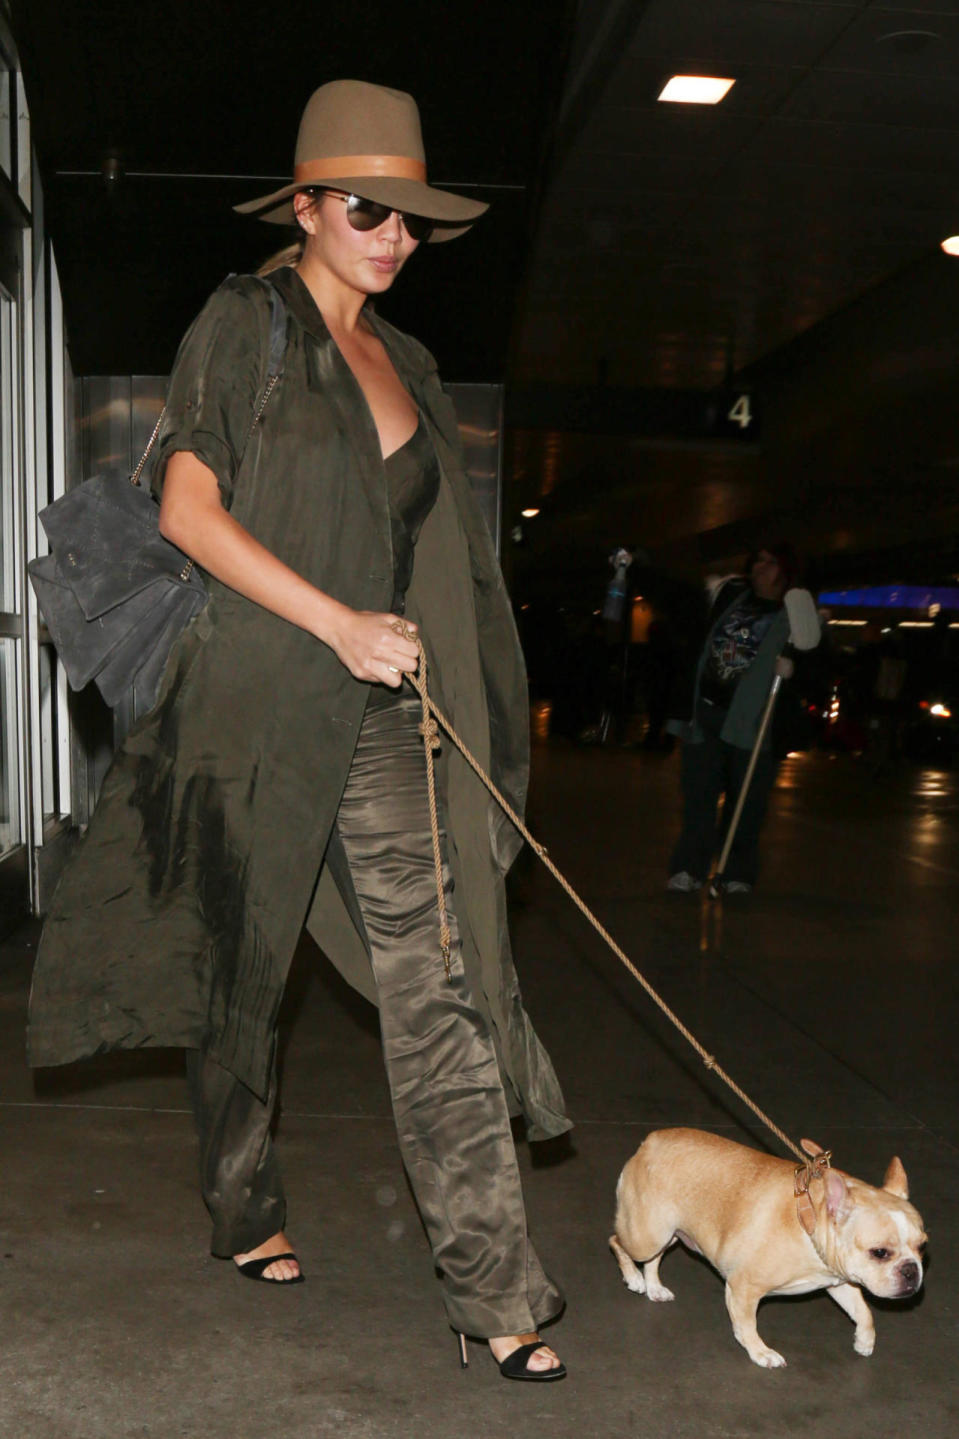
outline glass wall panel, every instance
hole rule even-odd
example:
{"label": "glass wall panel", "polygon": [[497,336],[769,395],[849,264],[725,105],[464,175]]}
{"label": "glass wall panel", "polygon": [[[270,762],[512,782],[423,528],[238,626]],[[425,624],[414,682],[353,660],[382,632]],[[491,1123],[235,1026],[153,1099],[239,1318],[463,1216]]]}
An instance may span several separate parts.
{"label": "glass wall panel", "polygon": [[11,98],[11,74],[8,63],[0,50],[0,169],[8,178],[13,179],[12,161],[13,157],[13,140]]}
{"label": "glass wall panel", "polygon": [[8,638],[0,638],[0,856],[22,842],[18,732],[18,641]]}
{"label": "glass wall panel", "polygon": [[16,117],[15,135],[17,154],[17,187],[20,198],[28,210],[33,209],[31,128],[25,90],[21,74],[17,72],[15,77]]}
{"label": "glass wall panel", "polygon": [[17,543],[18,496],[14,448],[15,367],[12,302],[0,292],[0,614],[11,614],[17,607],[18,550]]}
{"label": "glass wall panel", "polygon": [[28,562],[47,547],[37,519],[38,511],[63,491],[79,449],[58,279],[44,233],[43,202],[24,84],[6,23],[8,6],[0,0],[0,184],[6,197],[0,224],[0,933],[30,908],[40,910],[68,847],[74,746],[65,676],[40,619],[27,576]]}
{"label": "glass wall panel", "polygon": [[59,711],[57,685],[57,671],[55,650],[51,644],[40,644],[38,652],[40,731],[40,748],[42,813],[45,822],[69,808],[69,803],[61,805],[59,790],[59,762],[60,758],[58,728]]}

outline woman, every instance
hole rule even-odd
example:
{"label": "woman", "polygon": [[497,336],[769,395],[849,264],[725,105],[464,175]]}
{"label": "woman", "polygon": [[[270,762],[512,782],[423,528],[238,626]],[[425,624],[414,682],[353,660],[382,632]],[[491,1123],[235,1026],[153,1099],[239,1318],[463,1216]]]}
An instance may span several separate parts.
{"label": "woman", "polygon": [[172,656],[154,711],[135,727],[109,774],[90,832],[56,893],[38,960],[32,1004],[31,1061],[56,1064],[110,1047],[184,1045],[200,1138],[203,1192],[214,1221],[212,1252],[235,1260],[244,1276],[282,1285],[303,1279],[284,1231],[285,1202],[268,1133],[275,1099],[275,1023],[290,959],[303,923],[356,986],[377,1001],[401,1153],[429,1236],[454,1329],[486,1339],[506,1378],[550,1380],[566,1372],[536,1331],[563,1306],[529,1242],[508,1112],[524,1112],[532,1139],[568,1129],[556,1078],[523,1010],[509,952],[502,879],[519,843],[458,756],[444,745],[438,769],[453,943],[450,981],[441,959],[417,697],[402,678],[416,669],[421,634],[437,701],[503,790],[524,803],[528,737],[522,657],[490,539],[458,463],[456,423],[427,351],[377,318],[369,301],[387,290],[421,241],[460,235],[486,206],[428,187],[417,111],[412,97],[356,81],[321,86],[303,112],[292,183],[242,209],[301,228],[296,262],[270,275],[288,311],[283,374],[263,408],[272,306],[266,283],[251,276],[230,279],[212,298],[184,340],[174,368],[156,466],[163,534],[190,554],[209,576],[210,600]]}
{"label": "woman", "polygon": [[[733,578],[720,585],[713,597],[706,642],[699,654],[689,719],[666,726],[682,737],[683,826],[670,862],[669,891],[693,892],[702,888],[718,846],[717,805],[724,794],[724,822],[728,824],[740,790],[775,672],[789,678],[793,672],[792,660],[781,655],[791,633],[782,600],[798,579],[798,562],[792,547],[784,541],[759,548],[747,561],[744,578]],[[749,895],[757,879],[759,835],[777,765],[771,729],[764,739],[725,868],[724,892]]]}

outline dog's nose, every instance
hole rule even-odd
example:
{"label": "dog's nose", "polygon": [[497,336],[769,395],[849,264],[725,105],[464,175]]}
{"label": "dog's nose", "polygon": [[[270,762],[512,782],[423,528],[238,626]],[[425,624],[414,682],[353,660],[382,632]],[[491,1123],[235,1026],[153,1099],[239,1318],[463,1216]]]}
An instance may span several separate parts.
{"label": "dog's nose", "polygon": [[914,1261],[906,1261],[900,1267],[900,1275],[902,1283],[910,1289],[914,1289],[917,1287],[920,1273],[918,1264]]}

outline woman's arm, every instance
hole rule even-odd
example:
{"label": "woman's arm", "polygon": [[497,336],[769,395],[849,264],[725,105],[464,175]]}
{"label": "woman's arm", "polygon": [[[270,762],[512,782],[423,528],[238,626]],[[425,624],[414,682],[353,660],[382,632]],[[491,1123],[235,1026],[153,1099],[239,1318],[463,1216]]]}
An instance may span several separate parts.
{"label": "woman's arm", "polygon": [[200,567],[237,592],[315,636],[330,647],[354,678],[399,687],[403,672],[414,672],[419,656],[415,644],[394,632],[395,615],[353,610],[307,582],[262,545],[222,507],[217,479],[212,470],[190,451],[176,451],[167,462],[159,520],[160,533],[196,561]]}

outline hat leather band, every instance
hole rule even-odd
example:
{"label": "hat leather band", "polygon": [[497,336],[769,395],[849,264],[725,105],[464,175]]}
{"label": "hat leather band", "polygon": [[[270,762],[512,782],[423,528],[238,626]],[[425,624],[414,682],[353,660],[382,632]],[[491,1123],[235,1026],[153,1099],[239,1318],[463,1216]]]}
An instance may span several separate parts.
{"label": "hat leather band", "polygon": [[313,160],[296,164],[294,168],[294,184],[313,184],[346,176],[379,177],[426,181],[426,166],[424,162],[405,156],[373,155],[351,155]]}

